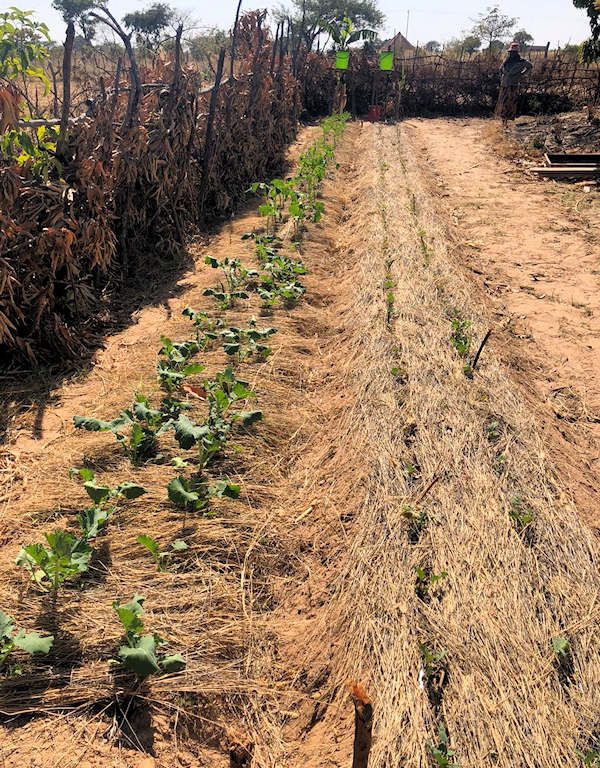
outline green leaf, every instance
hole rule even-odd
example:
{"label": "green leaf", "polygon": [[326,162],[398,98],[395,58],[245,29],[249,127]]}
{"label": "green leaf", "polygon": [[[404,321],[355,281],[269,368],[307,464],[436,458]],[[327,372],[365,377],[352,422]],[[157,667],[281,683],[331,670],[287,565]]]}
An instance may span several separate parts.
{"label": "green leaf", "polygon": [[567,653],[570,647],[570,643],[568,639],[559,636],[552,639],[552,647],[555,654],[563,656]]}
{"label": "green leaf", "polygon": [[11,638],[14,626],[12,618],[0,610],[0,641],[4,638]]}
{"label": "green leaf", "polygon": [[83,536],[87,539],[93,538],[97,536],[100,530],[102,530],[108,520],[110,512],[107,508],[92,507],[85,510],[76,517],[82,531]]}
{"label": "green leaf", "polygon": [[137,538],[137,542],[148,550],[155,559],[160,559],[161,551],[158,542],[153,538],[147,535],[139,535]]}
{"label": "green leaf", "polygon": [[171,544],[171,549],[174,551],[184,551],[189,549],[189,545],[185,541],[181,539],[175,539]]}
{"label": "green leaf", "polygon": [[129,500],[135,499],[148,492],[143,486],[142,486],[129,482],[123,482],[117,486],[116,490],[118,494]]}
{"label": "green leaf", "polygon": [[191,490],[188,482],[184,477],[180,476],[171,481],[167,486],[168,492],[168,497],[179,509],[195,510],[198,506],[200,499],[199,494]]}
{"label": "green leaf", "polygon": [[174,424],[175,437],[180,447],[187,450],[190,449],[207,434],[209,430],[206,425],[197,426],[185,415],[182,413]]}
{"label": "green leaf", "polygon": [[142,395],[136,395],[136,401],[133,405],[133,412],[136,418],[141,421],[144,421],[150,424],[155,424],[161,421],[162,415],[160,411],[152,408],[149,405],[149,401]]}
{"label": "green leaf", "polygon": [[161,659],[159,663],[160,665],[166,673],[173,673],[181,670],[185,668],[186,663],[181,654],[174,654],[176,655],[165,656]]}
{"label": "green leaf", "polygon": [[210,487],[208,493],[210,497],[217,498],[227,497],[233,499],[238,499],[241,490],[240,485],[221,480],[219,480]]}
{"label": "green leaf", "polygon": [[93,480],[84,482],[84,488],[94,504],[98,505],[103,501],[109,498],[111,490],[109,486],[99,485]]}
{"label": "green leaf", "polygon": [[182,372],[185,377],[196,375],[200,373],[205,369],[204,365],[198,363],[196,364],[191,364],[185,367]]}
{"label": "green leaf", "polygon": [[43,637],[37,632],[31,632],[27,633],[21,629],[14,638],[14,644],[21,649],[30,654],[47,654],[50,650],[53,644],[54,638],[52,635]]}
{"label": "green leaf", "polygon": [[117,614],[125,632],[128,637],[143,631],[144,627],[141,617],[143,614],[143,607],[144,597],[136,593],[129,602],[121,605],[116,601],[113,602],[113,608]]}
{"label": "green leaf", "polygon": [[111,421],[105,421],[98,419],[87,417],[73,416],[73,422],[75,427],[84,429],[88,431],[108,431],[117,432],[121,427],[129,426],[132,422],[131,418],[123,411],[119,417]]}
{"label": "green leaf", "polygon": [[68,474],[71,479],[76,475],[86,482],[93,481],[95,477],[94,473],[91,469],[87,468],[71,468]]}
{"label": "green leaf", "polygon": [[123,646],[119,649],[119,655],[126,667],[140,678],[144,678],[160,671],[156,655],[156,642],[153,635],[149,634],[140,638],[135,647]]}
{"label": "green leaf", "polygon": [[259,409],[254,411],[242,411],[236,414],[238,420],[245,428],[263,419],[263,413]]}

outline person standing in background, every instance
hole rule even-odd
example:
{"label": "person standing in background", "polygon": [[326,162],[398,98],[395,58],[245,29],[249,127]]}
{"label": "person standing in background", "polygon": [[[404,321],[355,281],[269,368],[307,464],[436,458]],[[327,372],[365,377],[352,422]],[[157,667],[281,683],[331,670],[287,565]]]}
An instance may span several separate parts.
{"label": "person standing in background", "polygon": [[500,90],[495,112],[496,117],[501,118],[505,126],[509,120],[514,120],[517,113],[519,86],[522,77],[532,69],[532,64],[520,56],[519,43],[515,41],[510,44],[507,57],[500,70]]}

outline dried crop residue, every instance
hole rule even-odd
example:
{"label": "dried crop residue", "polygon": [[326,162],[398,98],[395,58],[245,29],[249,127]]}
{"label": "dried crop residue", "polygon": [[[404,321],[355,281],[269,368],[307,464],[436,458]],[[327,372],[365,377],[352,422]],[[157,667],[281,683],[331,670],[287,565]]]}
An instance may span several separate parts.
{"label": "dried crop residue", "polygon": [[[343,545],[323,576],[331,597],[306,629],[310,649],[320,649],[313,662],[314,702],[296,711],[286,766],[347,766],[353,725],[346,681],[358,679],[373,702],[374,724],[370,767],[430,765],[434,755],[464,767],[534,765],[546,768],[580,765],[577,751],[593,747],[600,727],[598,689],[600,674],[598,543],[577,515],[546,457],[547,450],[522,390],[488,348],[472,380],[464,375],[465,361],[451,342],[453,319],[461,319],[471,352],[492,321],[482,303],[473,301],[473,286],[448,249],[447,234],[431,204],[427,181],[416,164],[407,133],[398,127],[366,126],[355,138],[356,195],[337,250],[348,257],[348,280],[339,282],[343,349],[328,349],[341,389],[354,392],[339,426],[338,442],[355,461],[345,484],[337,482],[335,500],[346,532]],[[325,457],[320,469],[328,478],[342,459],[339,452]],[[569,664],[552,650],[556,638],[568,641]]]}
{"label": "dried crop residue", "polygon": [[585,192],[582,186],[533,180],[495,153],[491,141],[496,139],[492,123],[479,120],[410,120],[406,125],[406,136],[429,180],[429,189],[438,202],[437,210],[449,221],[449,235],[454,241],[454,255],[469,269],[494,306],[496,348],[520,373],[520,377],[532,394],[532,405],[542,410],[549,448],[588,523],[600,526],[596,489],[600,480],[600,275],[597,228],[600,224],[600,198],[596,191]]}

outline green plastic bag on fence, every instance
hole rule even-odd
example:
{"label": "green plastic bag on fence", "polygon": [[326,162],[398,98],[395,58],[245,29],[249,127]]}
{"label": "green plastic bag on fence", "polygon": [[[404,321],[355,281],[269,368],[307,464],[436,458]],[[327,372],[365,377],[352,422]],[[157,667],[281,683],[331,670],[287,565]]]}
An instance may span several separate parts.
{"label": "green plastic bag on fence", "polygon": [[349,59],[350,51],[337,51],[335,61],[335,68],[341,70],[347,70],[348,68]]}
{"label": "green plastic bag on fence", "polygon": [[379,67],[381,71],[392,71],[394,67],[394,54],[392,50],[387,52],[381,52],[379,59]]}

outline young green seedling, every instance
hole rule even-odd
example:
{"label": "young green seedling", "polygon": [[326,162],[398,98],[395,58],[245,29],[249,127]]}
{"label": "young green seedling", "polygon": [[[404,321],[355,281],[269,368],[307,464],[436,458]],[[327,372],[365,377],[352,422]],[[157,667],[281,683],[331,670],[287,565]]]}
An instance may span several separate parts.
{"label": "young green seedling", "polygon": [[271,230],[274,234],[276,226],[282,219],[286,201],[296,199],[297,197],[292,180],[273,179],[270,183],[261,182],[257,182],[251,185],[250,191],[255,194],[259,194],[264,197],[264,201],[258,208],[259,215],[267,218],[267,233]]}
{"label": "young green seedling", "polygon": [[450,338],[452,344],[460,356],[465,359],[468,357],[471,344],[471,339],[469,333],[471,326],[470,322],[462,319],[456,313],[451,322],[452,326],[452,332]]}
{"label": "young green seedling", "polygon": [[161,336],[162,346],[159,352],[160,359],[157,364],[157,374],[160,387],[166,392],[169,398],[178,389],[186,378],[200,373],[204,370],[204,366],[198,363],[189,363],[191,357],[199,351],[200,347],[197,341],[188,341],[174,344],[168,337]]}
{"label": "young green seedling", "polygon": [[419,645],[421,657],[421,668],[419,674],[419,682],[421,687],[426,691],[433,710],[437,712],[441,706],[444,686],[445,686],[447,675],[447,670],[445,660],[448,652],[444,649],[438,651],[430,649],[426,644]]}
{"label": "young green seedling", "polygon": [[459,768],[457,763],[452,760],[455,754],[450,748],[449,741],[445,725],[441,723],[438,729],[437,745],[430,741],[426,742],[435,765],[441,768]]}
{"label": "young green seedling", "polygon": [[198,346],[201,351],[206,351],[211,349],[219,338],[219,334],[224,325],[222,319],[218,318],[212,318],[205,312],[194,310],[187,306],[181,314],[191,320],[196,330],[197,337],[196,339]]}
{"label": "young green seedling", "polygon": [[[54,636],[51,635],[43,637],[38,632],[26,632],[22,629],[15,633],[15,631],[13,619],[0,610],[0,672],[11,654],[15,649],[19,649],[30,655],[41,654],[48,654],[53,644]],[[17,676],[22,672],[19,664],[8,664],[8,676]]]}
{"label": "young green seedling", "polygon": [[131,408],[122,412],[117,418],[111,421],[104,421],[96,418],[75,416],[73,420],[76,428],[84,429],[91,432],[112,432],[118,442],[122,447],[126,456],[136,465],[156,455],[158,448],[158,436],[172,427],[171,413],[151,408],[146,397],[138,394]]}
{"label": "young green seedling", "polygon": [[511,498],[510,503],[509,516],[514,523],[518,532],[521,533],[530,526],[534,518],[534,513],[532,509],[526,505],[520,496],[515,496]]}
{"label": "young green seedling", "polygon": [[149,676],[155,674],[176,672],[185,668],[185,661],[180,654],[168,655],[159,653],[159,649],[168,644],[157,634],[144,634],[144,624],[142,620],[144,598],[136,593],[130,601],[122,605],[118,601],[114,601],[112,605],[124,630],[126,644],[119,648],[118,656],[125,667],[140,679],[144,679]]}
{"label": "young green seedling", "polygon": [[110,515],[115,511],[117,504],[120,499],[132,500],[146,493],[146,489],[138,484],[128,482],[124,482],[113,488],[109,486],[98,484],[93,471],[87,468],[71,468],[69,472],[69,477],[79,476],[84,481],[83,486],[94,505],[76,516],[84,537],[88,540],[95,537],[105,526]]}
{"label": "young green seedling", "polygon": [[551,644],[557,664],[557,670],[561,684],[568,686],[573,678],[574,672],[574,663],[571,645],[568,639],[561,636],[552,638]]}
{"label": "young green seedling", "polygon": [[585,768],[600,768],[600,745],[599,747],[593,748],[588,749],[584,752],[577,750],[578,756],[582,759],[582,763]]}
{"label": "young green seedling", "polygon": [[266,359],[271,353],[271,348],[265,344],[259,343],[278,331],[274,328],[264,328],[260,329],[256,327],[257,323],[256,318],[253,316],[250,320],[247,328],[243,328],[231,327],[225,330],[221,331],[221,337],[224,341],[223,348],[227,355],[232,357],[239,362],[253,355],[262,360]]}
{"label": "young green seedling", "polygon": [[258,277],[258,272],[252,269],[248,269],[242,266],[240,260],[227,257],[221,261],[211,256],[205,256],[205,263],[216,269],[222,269],[226,283],[220,282],[219,289],[209,288],[204,291],[203,295],[210,296],[216,299],[223,310],[233,307],[238,299],[249,299],[246,289],[253,279]]}
{"label": "young green seedling", "polygon": [[416,511],[410,506],[407,505],[402,507],[402,515],[409,523],[409,530],[408,532],[410,543],[417,543],[423,530],[429,522],[427,514],[422,508]]}
{"label": "young green seedling", "polygon": [[171,542],[169,550],[162,551],[157,540],[150,536],[146,535],[141,535],[137,537],[137,542],[147,550],[151,555],[159,571],[167,570],[166,569],[174,554],[180,552],[187,550],[189,548],[186,542],[181,539],[177,539]]}
{"label": "young green seedling", "polygon": [[278,237],[274,235],[264,235],[253,232],[243,234],[241,240],[253,240],[255,245],[255,254],[259,263],[263,264],[276,258],[279,250],[283,247],[283,241]]}
{"label": "young green seedling", "polygon": [[16,560],[16,564],[30,571],[32,580],[42,589],[52,594],[54,603],[56,603],[58,591],[65,582],[87,571],[92,554],[92,550],[84,537],[78,538],[69,532],[60,530],[53,533],[45,534],[47,546],[38,543],[22,547]]}
{"label": "young green seedling", "polygon": [[432,573],[428,570],[415,565],[414,569],[416,574],[416,593],[419,598],[424,601],[428,601],[437,584],[448,576],[447,572],[444,571],[438,574]]}
{"label": "young green seedling", "polygon": [[173,424],[176,439],[181,448],[188,450],[197,445],[199,449],[199,469],[204,469],[226,444],[232,427],[236,423],[246,427],[261,419],[262,411],[233,411],[232,406],[239,401],[254,397],[254,393],[248,388],[248,383],[236,378],[231,368],[226,368],[223,372],[216,374],[215,379],[203,381],[203,387],[206,395],[208,414],[205,424],[197,425],[183,414]]}
{"label": "young green seedling", "polygon": [[185,528],[187,513],[199,513],[206,514],[209,509],[210,500],[214,498],[225,498],[238,499],[241,486],[224,480],[217,481],[212,484],[204,480],[195,483],[193,487],[185,477],[179,476],[171,481],[167,487],[168,497],[173,504],[184,512],[183,528]]}

